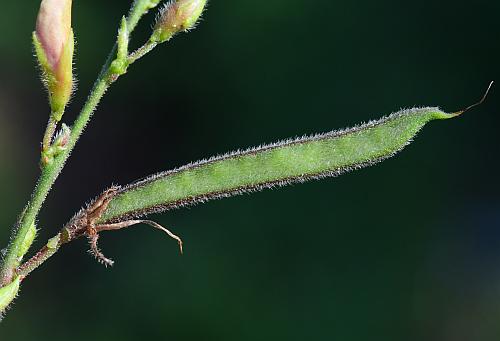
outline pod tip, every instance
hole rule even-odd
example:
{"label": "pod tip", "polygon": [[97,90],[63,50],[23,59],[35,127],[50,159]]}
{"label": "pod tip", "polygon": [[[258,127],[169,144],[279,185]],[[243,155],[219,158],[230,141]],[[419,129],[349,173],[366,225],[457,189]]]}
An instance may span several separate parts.
{"label": "pod tip", "polygon": [[459,116],[472,109],[482,104],[486,99],[494,83],[494,81],[491,81],[484,94],[482,98],[477,102],[471,105],[464,109],[453,113],[450,115],[454,117]]}

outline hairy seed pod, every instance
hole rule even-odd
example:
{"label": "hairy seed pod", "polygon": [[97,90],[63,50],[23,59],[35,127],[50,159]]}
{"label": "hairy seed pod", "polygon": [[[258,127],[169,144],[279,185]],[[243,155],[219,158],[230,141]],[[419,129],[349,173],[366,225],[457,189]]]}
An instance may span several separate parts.
{"label": "hairy seed pod", "polygon": [[392,156],[406,146],[427,122],[438,119],[448,119],[456,116],[460,113],[448,114],[436,108],[415,108],[397,112],[389,116],[349,129],[284,141],[247,150],[232,153],[195,163],[170,171],[154,175],[122,188],[118,191],[99,220],[101,224],[122,221],[151,213],[160,212],[205,201],[288,184],[338,175],[377,163]]}
{"label": "hairy seed pod", "polygon": [[165,232],[179,243],[182,252],[182,240],[167,229],[154,222],[135,218],[153,213],[158,213],[211,200],[314,179],[337,176],[350,171],[376,164],[393,156],[411,142],[417,133],[430,121],[454,118],[484,102],[494,82],[491,82],[481,100],[460,111],[447,113],[435,107],[416,108],[399,111],[388,116],[352,128],[277,142],[273,144],[236,152],[190,164],[174,170],[156,174],[122,187],[114,186],[105,191],[71,219],[56,237],[53,247],[47,246],[18,268],[17,274],[25,277],[56,252],[58,247],[80,237],[85,236],[89,239],[92,254],[100,261],[107,265],[114,263],[102,254],[97,245],[100,232],[118,230],[139,224],[148,224]]}
{"label": "hairy seed pod", "polygon": [[72,64],[74,48],[74,41],[73,32],[71,26],[71,20],[72,0],[42,0],[36,23],[36,29],[33,35],[33,41],[37,58],[42,70],[42,78],[47,88],[52,112],[52,116],[56,121],[60,121],[66,106],[70,99],[73,88],[73,77]]}

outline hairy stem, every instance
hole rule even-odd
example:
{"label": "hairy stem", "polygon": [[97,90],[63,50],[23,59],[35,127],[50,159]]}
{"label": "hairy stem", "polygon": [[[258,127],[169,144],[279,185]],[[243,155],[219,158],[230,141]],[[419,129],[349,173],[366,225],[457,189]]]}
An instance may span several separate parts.
{"label": "hairy stem", "polygon": [[152,51],[157,45],[159,43],[151,41],[148,41],[148,42],[132,53],[130,55],[128,58],[128,63],[131,64],[133,63],[144,56],[148,53]]}
{"label": "hairy stem", "polygon": [[[12,231],[11,238],[2,265],[0,272],[0,287],[8,284],[13,280],[15,270],[19,264],[18,254],[19,250],[30,227],[34,223],[41,208],[52,186],[61,172],[74,147],[89,121],[94,111],[111,83],[115,81],[117,76],[109,73],[110,66],[116,54],[116,44],[111,52],[96,81],[85,104],[76,120],[72,128],[70,138],[65,151],[59,155],[49,164],[44,167],[33,192],[31,198]],[[142,16],[150,9],[156,6],[159,1],[153,0],[136,0],[134,3],[127,19],[129,32],[133,31]]]}
{"label": "hairy stem", "polygon": [[56,122],[51,114],[46,128],[42,142],[42,151],[45,151],[49,149],[57,126],[57,122]]}
{"label": "hairy stem", "polygon": [[26,276],[37,268],[58,251],[58,250],[61,245],[56,245],[58,246],[54,248],[50,248],[47,246],[45,246],[33,256],[30,260],[19,267],[16,272],[19,277],[23,280]]}
{"label": "hairy stem", "polygon": [[18,252],[29,228],[35,221],[38,214],[52,186],[59,175],[83,131],[89,121],[91,116],[110,84],[109,76],[100,79],[96,82],[87,101],[78,117],[74,123],[66,150],[59,155],[49,164],[44,167],[34,190],[31,201],[27,205],[23,215],[22,214],[13,233],[2,267],[1,276],[0,280],[2,285],[6,285],[12,280],[14,271],[18,264]]}

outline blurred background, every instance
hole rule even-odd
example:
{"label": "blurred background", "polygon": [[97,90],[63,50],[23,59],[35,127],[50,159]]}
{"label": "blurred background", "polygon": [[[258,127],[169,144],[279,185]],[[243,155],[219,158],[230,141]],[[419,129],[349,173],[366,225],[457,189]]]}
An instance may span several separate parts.
{"label": "blurred background", "polygon": [[[381,164],[336,178],[223,200],[152,217],[184,238],[186,253],[180,257],[175,242],[145,225],[101,236],[101,248],[117,265],[107,270],[86,253],[87,245],[83,239],[64,248],[24,283],[21,296],[0,326],[0,340],[226,340],[500,340],[500,198],[499,125],[500,89],[497,83],[485,104],[456,120],[431,123],[402,154]],[[82,205],[112,183],[125,184],[144,176],[217,154],[295,136],[350,126],[410,106],[437,105],[447,111],[457,111],[480,99],[490,80],[500,81],[500,1],[400,1],[212,0],[197,30],[180,35],[133,66],[109,91],[50,195],[39,218],[40,235],[37,246],[43,245]],[[0,7],[0,242],[6,245],[12,224],[29,197],[38,174],[39,145],[48,114],[46,98],[36,70],[30,41],[39,1],[7,1]],[[78,44],[75,65],[79,81],[77,93],[64,118],[72,123],[113,43],[120,18],[128,9],[130,2],[89,0],[74,2],[73,25]],[[155,15],[150,13],[133,36],[132,47],[138,47],[148,36]]]}

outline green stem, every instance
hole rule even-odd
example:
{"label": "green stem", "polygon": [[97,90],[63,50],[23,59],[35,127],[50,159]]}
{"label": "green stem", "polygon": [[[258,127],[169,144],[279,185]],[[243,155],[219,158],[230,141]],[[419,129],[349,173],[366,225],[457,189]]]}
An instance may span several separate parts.
{"label": "green stem", "polygon": [[158,45],[158,43],[153,41],[148,41],[148,42],[132,53],[130,55],[128,58],[128,64],[130,65],[150,52]]}
{"label": "green stem", "polygon": [[55,236],[56,237],[51,238],[47,244],[43,247],[28,261],[21,265],[16,271],[16,275],[22,279],[26,278],[28,274],[32,272],[58,251],[58,250],[65,242],[61,236],[61,232]]}
{"label": "green stem", "polygon": [[17,255],[29,228],[35,221],[38,214],[52,186],[59,175],[83,131],[90,119],[99,102],[111,83],[108,76],[98,80],[95,84],[87,101],[73,126],[68,144],[66,150],[59,155],[49,164],[44,167],[33,193],[32,199],[28,204],[23,215],[21,216],[17,225],[13,232],[13,236],[9,244],[0,275],[2,285],[9,284],[13,277],[14,270],[18,265],[18,259]]}
{"label": "green stem", "polygon": [[50,148],[53,136],[54,136],[57,125],[57,123],[54,119],[52,114],[51,114],[46,128],[42,142],[42,151],[46,151]]}
{"label": "green stem", "polygon": [[[109,69],[112,62],[116,54],[116,44],[110,54],[98,77],[82,110],[74,123],[66,150],[59,155],[49,164],[44,167],[39,178],[31,198],[13,230],[6,254],[3,260],[0,272],[0,287],[4,286],[10,283],[14,279],[15,270],[19,264],[18,252],[30,227],[35,221],[40,210],[52,186],[61,172],[65,164],[83,131],[88,123],[93,113],[109,86],[117,79],[116,75],[110,74]],[[129,32],[133,31],[142,16],[150,9],[155,7],[159,1],[155,0],[136,0],[133,5],[127,20]]]}
{"label": "green stem", "polygon": [[155,8],[161,0],[135,0],[129,13],[127,17],[127,24],[129,32],[132,32],[142,17],[144,15],[151,9]]}

